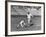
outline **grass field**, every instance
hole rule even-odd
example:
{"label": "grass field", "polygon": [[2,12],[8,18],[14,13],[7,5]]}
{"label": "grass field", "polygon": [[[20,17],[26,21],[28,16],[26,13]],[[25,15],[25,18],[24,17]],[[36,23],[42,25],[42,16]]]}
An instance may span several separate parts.
{"label": "grass field", "polygon": [[23,16],[11,16],[11,31],[27,31],[32,30],[30,31],[40,30],[41,28],[41,17],[39,16],[40,17],[37,16],[32,18],[32,21],[33,25],[32,26],[24,27],[22,29],[21,25],[17,30],[17,25],[19,24],[21,20],[25,20],[25,24],[26,22],[28,26],[27,19],[27,18],[24,14],[24,18]]}

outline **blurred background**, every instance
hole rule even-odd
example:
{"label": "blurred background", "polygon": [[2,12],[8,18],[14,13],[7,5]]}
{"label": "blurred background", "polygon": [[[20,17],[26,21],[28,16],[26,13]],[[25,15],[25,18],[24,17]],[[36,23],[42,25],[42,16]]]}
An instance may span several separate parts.
{"label": "blurred background", "polygon": [[39,6],[23,6],[11,5],[11,14],[14,15],[27,15],[27,14],[29,11],[32,15],[41,16],[41,7]]}

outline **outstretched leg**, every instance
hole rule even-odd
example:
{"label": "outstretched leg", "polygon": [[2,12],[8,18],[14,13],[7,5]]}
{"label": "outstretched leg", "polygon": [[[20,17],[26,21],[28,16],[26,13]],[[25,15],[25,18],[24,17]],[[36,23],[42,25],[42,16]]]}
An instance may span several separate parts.
{"label": "outstretched leg", "polygon": [[16,26],[19,27],[19,25]]}

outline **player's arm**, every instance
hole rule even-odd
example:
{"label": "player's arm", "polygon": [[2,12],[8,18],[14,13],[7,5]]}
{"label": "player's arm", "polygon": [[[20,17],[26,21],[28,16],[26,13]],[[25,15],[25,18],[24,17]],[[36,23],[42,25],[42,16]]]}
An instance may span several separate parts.
{"label": "player's arm", "polygon": [[33,17],[32,13],[31,16],[32,17]]}

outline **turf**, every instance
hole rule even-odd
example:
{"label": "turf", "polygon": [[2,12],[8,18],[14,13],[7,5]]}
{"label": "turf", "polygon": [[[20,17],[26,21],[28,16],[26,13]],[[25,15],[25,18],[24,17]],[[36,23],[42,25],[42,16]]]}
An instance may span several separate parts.
{"label": "turf", "polygon": [[[30,29],[31,31],[40,30],[41,29],[41,17],[40,16],[39,17],[37,16],[32,18],[32,25],[30,25],[28,24],[28,21],[27,20],[28,20],[26,16],[23,17],[23,16],[18,16],[17,18],[16,16],[11,16],[11,31],[29,31]],[[20,23],[21,20],[24,20],[26,24],[23,28],[20,26],[17,28],[17,25]],[[29,26],[28,25],[29,25]]]}

